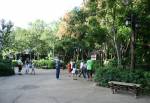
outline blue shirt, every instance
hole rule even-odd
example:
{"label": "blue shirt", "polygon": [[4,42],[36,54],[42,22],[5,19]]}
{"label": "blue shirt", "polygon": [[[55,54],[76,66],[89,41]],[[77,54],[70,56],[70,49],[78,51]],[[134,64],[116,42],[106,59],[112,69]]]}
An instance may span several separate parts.
{"label": "blue shirt", "polygon": [[55,64],[56,70],[58,68],[59,70],[60,66],[60,60],[56,60]]}

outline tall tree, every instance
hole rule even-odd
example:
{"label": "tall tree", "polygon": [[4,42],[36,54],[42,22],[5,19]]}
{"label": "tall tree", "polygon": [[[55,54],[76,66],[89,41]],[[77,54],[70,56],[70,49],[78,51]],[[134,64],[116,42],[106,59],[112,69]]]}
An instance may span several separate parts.
{"label": "tall tree", "polygon": [[0,51],[5,50],[11,46],[12,41],[13,37],[12,33],[13,23],[10,21],[6,22],[3,18],[0,22]]}

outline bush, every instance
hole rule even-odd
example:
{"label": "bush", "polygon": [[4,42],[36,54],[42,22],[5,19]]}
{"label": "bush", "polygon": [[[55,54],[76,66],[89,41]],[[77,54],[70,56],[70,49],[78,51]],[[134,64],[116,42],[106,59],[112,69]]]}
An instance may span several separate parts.
{"label": "bush", "polygon": [[[117,59],[109,59],[106,61],[104,63],[105,67],[106,66],[113,67],[117,67]],[[106,62],[106,65],[105,63]]]}
{"label": "bush", "polygon": [[0,76],[5,76],[14,75],[15,74],[14,71],[9,63],[0,62]]}
{"label": "bush", "polygon": [[144,72],[144,76],[146,81],[145,86],[145,91],[149,91],[150,94],[150,72]]}
{"label": "bush", "polygon": [[93,63],[93,71],[94,71],[102,66],[102,61],[100,60],[94,60]]}
{"label": "bush", "polygon": [[145,89],[150,91],[150,82],[149,84],[150,78],[150,72],[148,72],[141,70],[135,70],[131,71],[128,69],[120,69],[112,67],[103,67],[96,69],[96,73],[94,79],[98,84],[98,85],[107,87],[108,86],[108,82],[111,81],[118,81],[130,83],[135,83],[142,84],[142,87]]}
{"label": "bush", "polygon": [[33,63],[35,67],[45,69],[54,69],[54,67],[55,65],[53,60],[46,60],[43,59],[39,60],[34,60]]}
{"label": "bush", "polygon": [[17,60],[12,60],[12,65],[13,67],[17,67]]}

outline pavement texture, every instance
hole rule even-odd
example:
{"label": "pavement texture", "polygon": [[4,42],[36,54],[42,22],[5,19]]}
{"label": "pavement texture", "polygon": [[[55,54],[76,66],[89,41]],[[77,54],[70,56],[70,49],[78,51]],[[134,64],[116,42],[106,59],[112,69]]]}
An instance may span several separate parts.
{"label": "pavement texture", "polygon": [[112,94],[110,88],[99,87],[94,84],[96,83],[89,81],[85,80],[82,78],[78,78],[78,80],[74,80],[70,77],[68,76],[66,70],[61,70],[60,79],[61,80],[57,80],[55,77],[55,70],[46,70],[36,69],[36,75],[27,74],[10,76],[6,77],[0,77],[0,103],[150,103],[150,96],[140,96],[137,98],[134,97],[134,94],[125,92],[126,93],[122,93]]}

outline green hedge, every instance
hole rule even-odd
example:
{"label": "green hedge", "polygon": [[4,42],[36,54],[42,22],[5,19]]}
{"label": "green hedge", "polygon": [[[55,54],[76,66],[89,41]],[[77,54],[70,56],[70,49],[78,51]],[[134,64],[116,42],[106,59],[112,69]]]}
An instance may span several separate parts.
{"label": "green hedge", "polygon": [[0,63],[0,76],[5,76],[14,75],[15,73],[13,69],[12,68],[11,62],[6,60],[1,60]]}
{"label": "green hedge", "polygon": [[48,60],[43,59],[39,60],[34,60],[33,62],[35,67],[45,69],[54,69],[55,68],[55,64],[53,60]]}
{"label": "green hedge", "polygon": [[127,69],[121,69],[110,67],[102,67],[97,69],[96,70],[96,71],[94,79],[98,84],[98,85],[107,87],[108,86],[108,82],[111,81],[118,81],[132,83],[137,83],[142,84],[142,86],[144,89],[145,90],[150,92],[150,73],[149,71],[137,70],[131,71]]}

